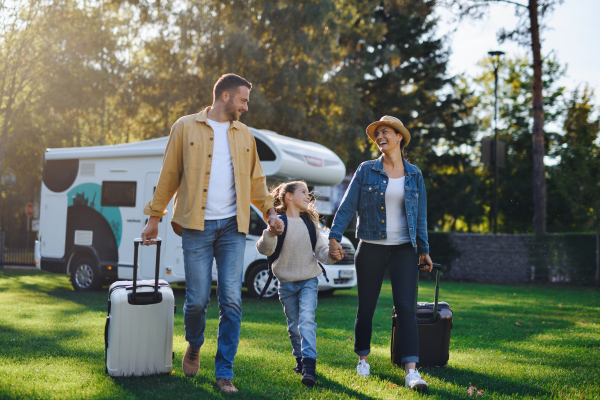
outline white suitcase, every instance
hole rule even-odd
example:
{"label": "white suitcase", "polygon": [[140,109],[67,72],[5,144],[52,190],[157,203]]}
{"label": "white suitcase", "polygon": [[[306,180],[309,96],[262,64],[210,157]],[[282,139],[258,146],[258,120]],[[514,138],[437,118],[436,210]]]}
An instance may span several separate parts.
{"label": "white suitcase", "polygon": [[140,376],[164,373],[170,373],[174,357],[173,348],[174,315],[175,311],[173,290],[166,281],[158,279],[160,258],[161,238],[156,238],[157,251],[156,262],[155,280],[137,280],[138,249],[142,239],[134,239],[135,250],[134,257],[134,281],[116,281],[109,288],[108,313],[105,329],[105,352],[106,372],[111,376]]}

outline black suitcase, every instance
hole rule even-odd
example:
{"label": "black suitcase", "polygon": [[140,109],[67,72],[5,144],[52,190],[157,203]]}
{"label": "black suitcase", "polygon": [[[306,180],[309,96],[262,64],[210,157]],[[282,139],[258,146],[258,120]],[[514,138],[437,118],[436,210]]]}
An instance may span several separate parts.
{"label": "black suitcase", "polygon": [[[440,272],[441,264],[433,264],[436,271],[436,282],[434,303],[420,302],[416,303],[416,309],[418,329],[419,347],[419,356],[420,362],[416,365],[419,367],[446,367],[449,359],[449,347],[451,334],[453,313],[447,302],[438,302]],[[394,308],[392,319],[391,352],[391,359],[392,363],[401,366],[402,353],[400,337],[401,333]],[[418,268],[422,268],[421,264]]]}

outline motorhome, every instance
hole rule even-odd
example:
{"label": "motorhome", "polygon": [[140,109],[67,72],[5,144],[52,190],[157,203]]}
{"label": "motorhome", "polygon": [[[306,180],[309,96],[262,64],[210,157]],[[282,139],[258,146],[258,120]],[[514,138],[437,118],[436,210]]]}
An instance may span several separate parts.
{"label": "motorhome", "polygon": [[[133,279],[133,239],[139,236],[147,220],[142,210],[153,195],[160,171],[168,137],[126,144],[73,148],[48,149],[45,154],[41,196],[39,237],[35,248],[36,266],[46,271],[69,274],[74,290],[92,290],[117,279]],[[249,128],[255,138],[258,153],[269,187],[278,182],[301,179],[312,187],[337,185],[344,178],[345,166],[336,154],[319,144],[286,137],[270,131]],[[266,258],[256,251],[255,244],[266,225],[259,210],[252,206],[250,228],[247,238],[244,262],[244,283],[251,295],[257,295],[265,285],[267,276]],[[163,240],[159,276],[170,283],[183,283],[185,279],[181,238],[174,233],[169,223],[173,208],[172,199],[167,208],[168,214],[159,221],[159,235]],[[344,260],[326,268],[330,283],[326,282],[323,276],[319,277],[319,289],[329,291],[354,287],[356,283],[354,263],[354,247],[346,238],[342,243],[346,253]],[[154,277],[156,254],[153,248],[143,247],[140,251],[138,279],[150,279]],[[325,197],[317,202],[318,209],[331,210],[329,200]],[[276,293],[275,279],[264,296],[271,297]],[[217,277],[215,264],[213,266],[213,281]]]}

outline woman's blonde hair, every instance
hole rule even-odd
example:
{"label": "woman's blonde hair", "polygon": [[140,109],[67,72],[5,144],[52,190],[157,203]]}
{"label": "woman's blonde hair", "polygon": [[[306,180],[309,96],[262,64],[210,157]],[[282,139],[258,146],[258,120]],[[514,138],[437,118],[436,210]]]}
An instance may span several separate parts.
{"label": "woman's blonde hair", "polygon": [[[294,194],[299,184],[303,184],[307,186],[305,181],[292,181],[287,183],[283,183],[272,189],[270,193],[274,200],[274,209],[279,214],[285,214],[287,210],[285,202],[285,197],[288,192]],[[315,205],[315,199],[312,191],[310,194],[311,200],[307,209],[299,214],[308,217],[318,228],[319,215]]]}

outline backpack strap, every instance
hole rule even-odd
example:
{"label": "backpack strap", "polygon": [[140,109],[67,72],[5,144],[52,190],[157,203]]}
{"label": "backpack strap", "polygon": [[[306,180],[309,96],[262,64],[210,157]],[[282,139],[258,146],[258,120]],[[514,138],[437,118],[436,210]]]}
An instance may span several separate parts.
{"label": "backpack strap", "polygon": [[284,224],[284,228],[283,232],[277,239],[277,244],[275,250],[271,255],[267,257],[268,267],[268,278],[266,283],[257,300],[262,300],[267,289],[270,285],[273,278],[273,274],[272,267],[273,263],[277,260],[280,254],[287,231],[287,217],[284,213],[283,215],[278,215]]}
{"label": "backpack strap", "polygon": [[[311,242],[312,248],[314,253],[317,241],[317,234],[316,230],[315,225],[307,216],[303,215],[301,215],[301,217],[305,224],[309,233],[309,235]],[[326,280],[329,284],[329,280],[328,278],[325,270],[322,264],[317,260],[318,265],[319,265]]]}

